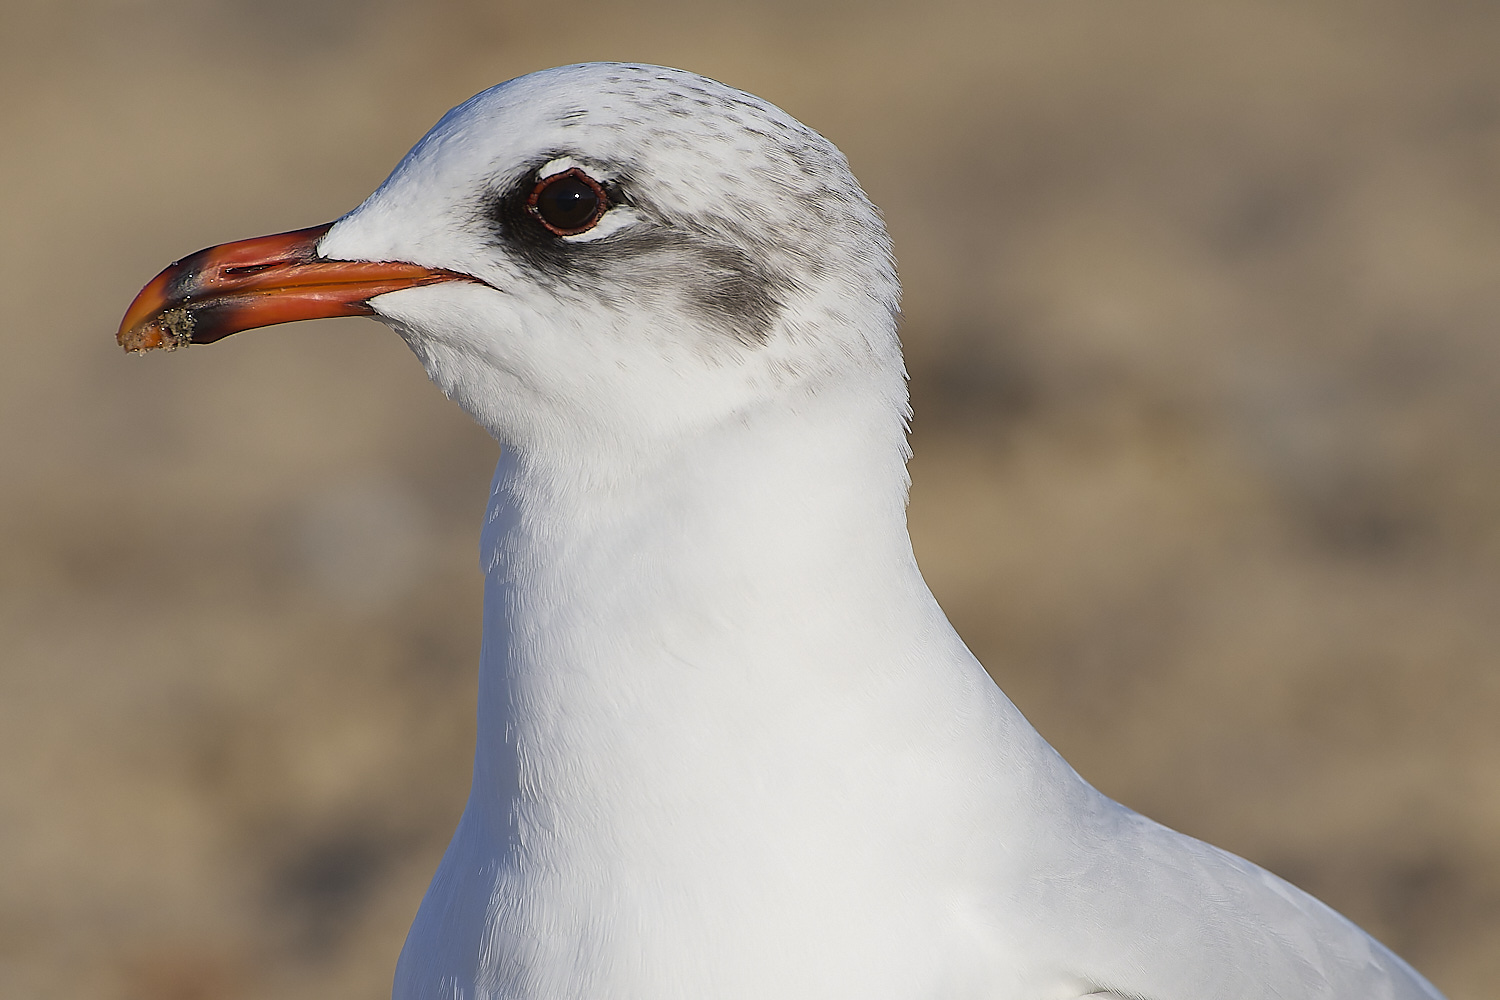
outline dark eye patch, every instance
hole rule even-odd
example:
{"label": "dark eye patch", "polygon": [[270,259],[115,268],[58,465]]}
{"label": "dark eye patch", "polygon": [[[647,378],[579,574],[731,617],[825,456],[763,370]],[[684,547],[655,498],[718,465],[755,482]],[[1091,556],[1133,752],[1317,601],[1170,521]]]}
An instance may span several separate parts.
{"label": "dark eye patch", "polygon": [[[610,164],[610,180],[599,182],[577,166],[537,181],[536,173],[544,163],[572,154],[565,150],[549,151],[528,171],[485,194],[476,207],[495,244],[523,264],[535,280],[581,294],[594,294],[611,303],[663,301],[673,295],[704,320],[749,348],[765,344],[786,299],[798,285],[791,273],[759,263],[743,248],[749,241],[731,238],[716,227],[665,217],[656,207],[633,196],[633,164]],[[611,207],[630,206],[639,216],[632,225],[599,240],[576,242],[562,238],[591,230]]]}

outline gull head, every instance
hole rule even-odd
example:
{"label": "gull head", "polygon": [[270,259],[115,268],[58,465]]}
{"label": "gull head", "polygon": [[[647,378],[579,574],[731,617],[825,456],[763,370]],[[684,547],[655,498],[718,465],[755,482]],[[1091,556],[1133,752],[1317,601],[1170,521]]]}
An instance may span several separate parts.
{"label": "gull head", "polygon": [[121,326],[121,345],[137,350],[211,341],[249,327],[327,315],[371,314],[396,329],[435,383],[501,440],[521,448],[603,447],[630,456],[766,411],[796,409],[821,394],[852,388],[891,415],[904,412],[905,390],[895,327],[899,290],[885,226],[833,143],[759,98],[685,71],[630,64],[583,64],[539,72],[490,88],[447,113],[364,203],[331,225],[208,249],[171,266],[142,292]]}

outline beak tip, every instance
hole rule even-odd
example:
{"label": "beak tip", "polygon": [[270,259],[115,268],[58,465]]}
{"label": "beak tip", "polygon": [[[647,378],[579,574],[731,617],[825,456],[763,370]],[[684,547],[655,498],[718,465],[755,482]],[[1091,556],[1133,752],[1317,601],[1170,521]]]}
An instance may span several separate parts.
{"label": "beak tip", "polygon": [[191,344],[194,319],[191,311],[181,308],[172,308],[127,327],[123,325],[117,335],[117,342],[121,348],[130,353],[140,354],[154,350],[171,351]]}

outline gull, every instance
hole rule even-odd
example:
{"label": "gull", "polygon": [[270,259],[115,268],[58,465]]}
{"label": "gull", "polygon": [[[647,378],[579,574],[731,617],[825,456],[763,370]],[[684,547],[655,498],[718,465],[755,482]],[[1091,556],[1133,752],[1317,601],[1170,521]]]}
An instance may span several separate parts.
{"label": "gull", "polygon": [[435,384],[502,443],[480,544],[486,576],[476,752],[468,804],[398,958],[395,1000],[790,1000],[1063,1000],[1085,996],[1121,1000],[1442,1000],[1409,965],[1323,903],[1249,862],[1145,818],[1096,791],[1037,733],[962,643],[921,577],[906,530],[907,382],[896,332],[899,289],[891,246],[880,217],[832,143],[765,101],[689,72],[645,65],[593,63],[532,73],[485,91],[446,114],[363,204],[331,225],[208,248],[166,268],[129,307],[117,339],[136,352],[212,342],[244,329],[321,316],[371,314],[401,335]]}

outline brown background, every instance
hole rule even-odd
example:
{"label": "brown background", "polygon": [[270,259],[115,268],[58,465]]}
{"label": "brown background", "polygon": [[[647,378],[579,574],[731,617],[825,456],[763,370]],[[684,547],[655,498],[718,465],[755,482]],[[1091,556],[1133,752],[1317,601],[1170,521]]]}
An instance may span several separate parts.
{"label": "brown background", "polygon": [[481,594],[475,541],[495,446],[432,388],[397,339],[369,320],[280,328],[167,357],[125,358],[113,348],[114,325],[136,289],[167,261],[203,245],[330,220],[359,202],[442,111],[488,84],[551,64],[608,57],[682,65],[767,97],[833,138],[888,216],[903,268],[914,403],[912,534],[930,581],[960,629],[1021,707],[1087,778],[1131,806],[1270,866],[1331,901],[1405,954],[1457,1000],[1488,1000],[1500,979],[1500,53],[1500,4],[1481,1],[1335,2],[993,0],[983,3],[357,3],[40,0],[0,6],[0,338],[0,996],[171,1000],[383,996],[402,937],[466,793]]}

